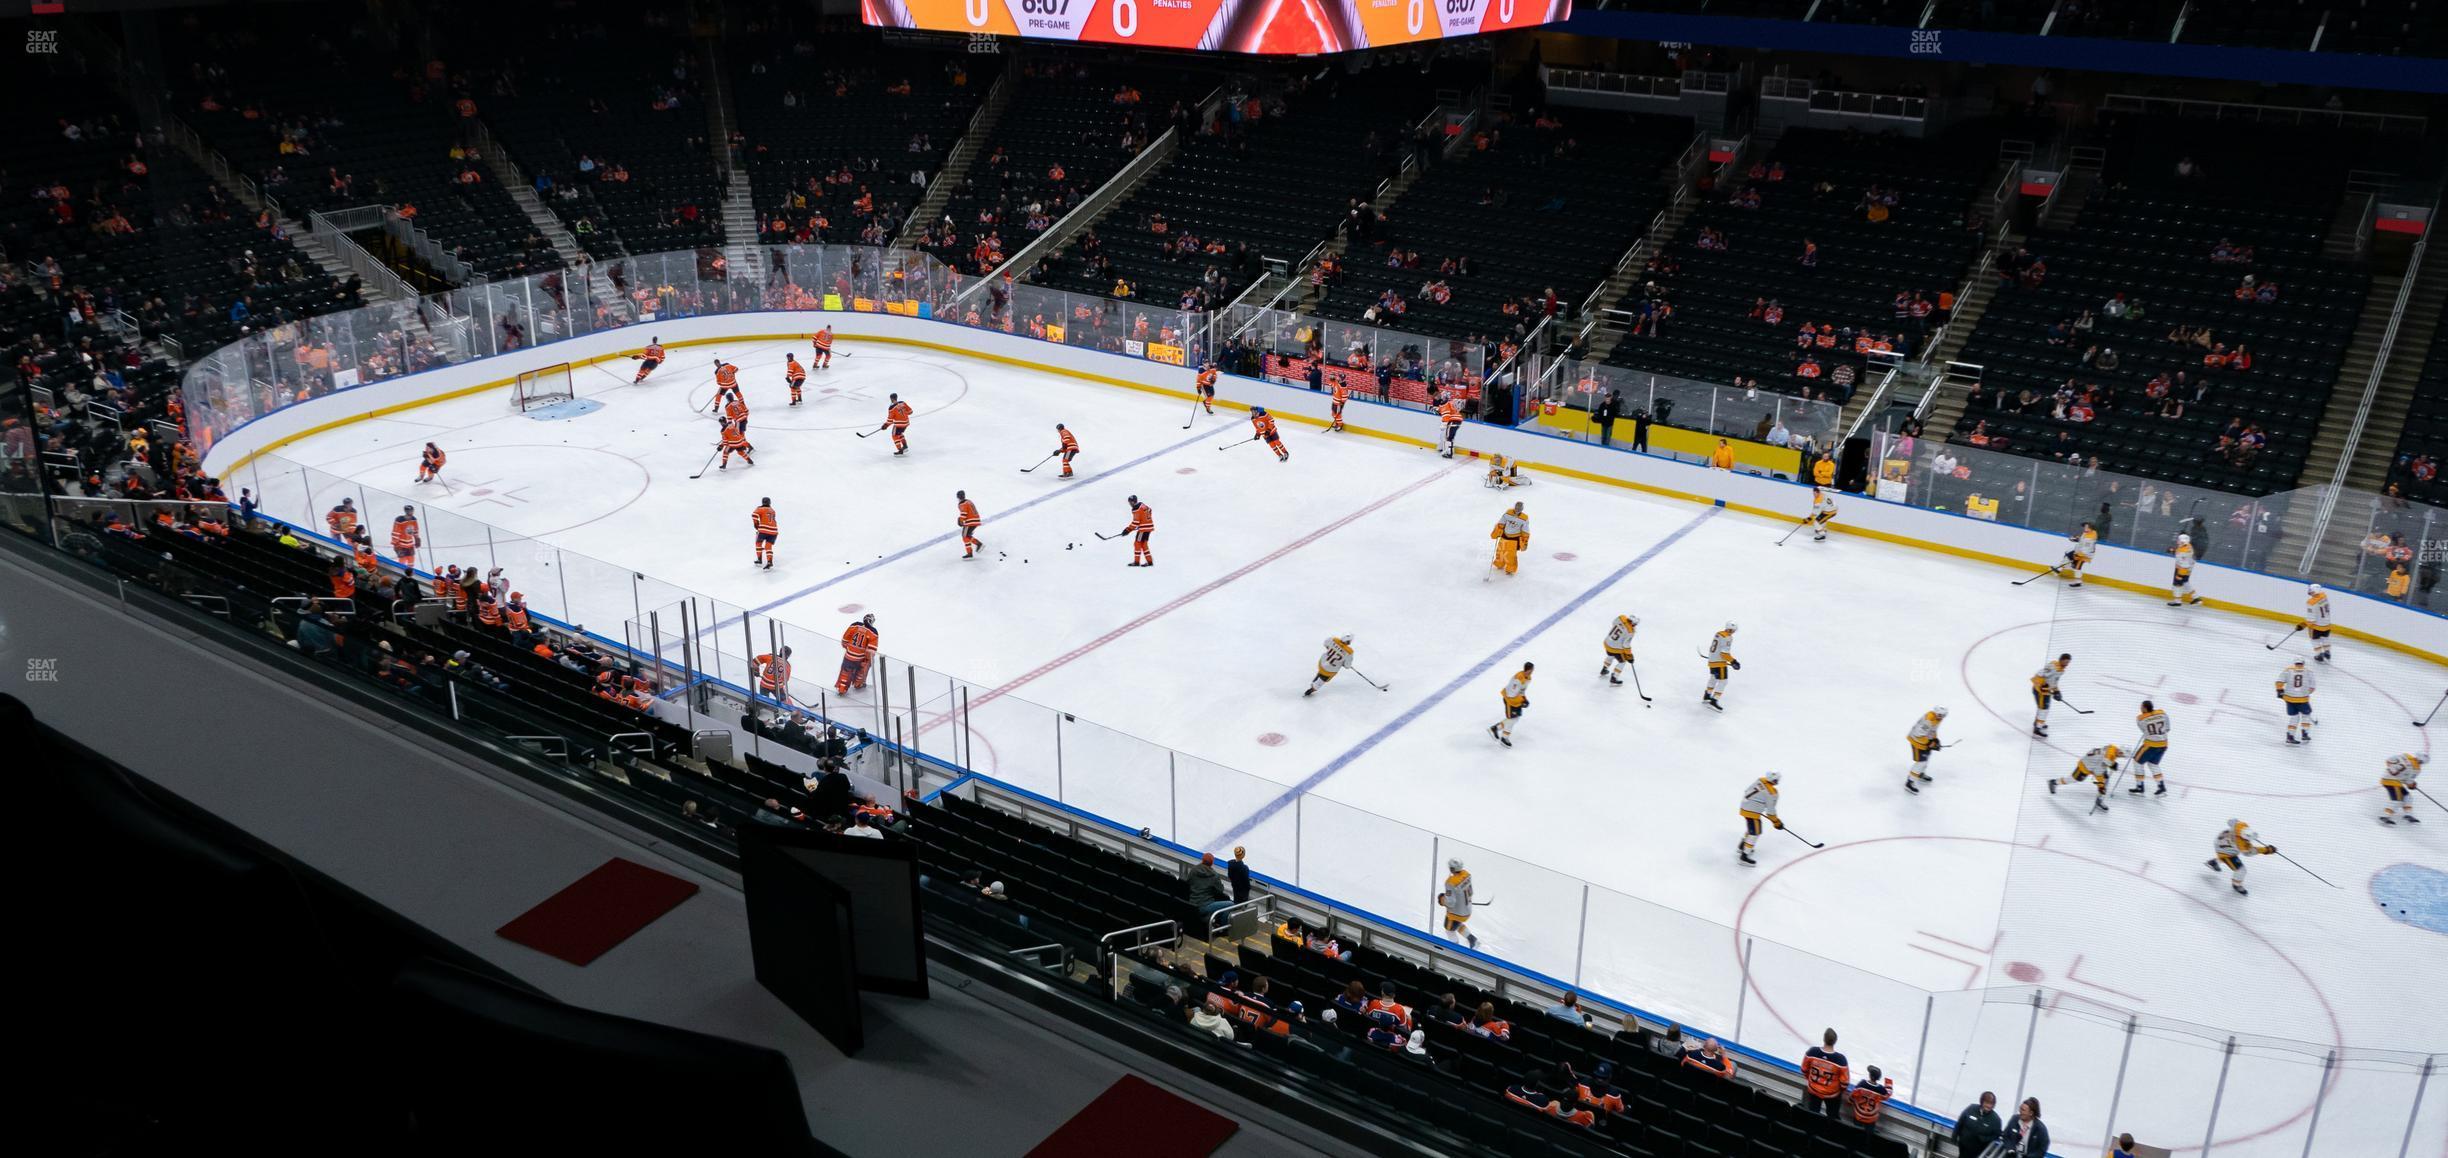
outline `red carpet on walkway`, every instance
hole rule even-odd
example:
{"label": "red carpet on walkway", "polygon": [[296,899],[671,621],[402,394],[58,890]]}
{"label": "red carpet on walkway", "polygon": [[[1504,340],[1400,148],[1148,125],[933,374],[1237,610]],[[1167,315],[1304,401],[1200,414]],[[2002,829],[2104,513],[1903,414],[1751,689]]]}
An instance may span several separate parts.
{"label": "red carpet on walkway", "polygon": [[1238,1123],[1134,1076],[1124,1076],[1029,1152],[1026,1158],[1112,1158],[1117,1154],[1136,1158],[1206,1158],[1237,1130]]}
{"label": "red carpet on walkway", "polygon": [[698,885],[626,859],[614,858],[497,930],[500,936],[577,965],[585,966],[700,891]]}

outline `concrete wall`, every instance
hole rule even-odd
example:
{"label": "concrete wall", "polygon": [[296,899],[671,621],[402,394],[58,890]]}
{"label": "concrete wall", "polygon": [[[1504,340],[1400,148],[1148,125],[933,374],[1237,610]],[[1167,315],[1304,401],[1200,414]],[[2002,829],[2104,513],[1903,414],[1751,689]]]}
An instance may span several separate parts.
{"label": "concrete wall", "polygon": [[[828,320],[851,351],[860,340],[895,341],[1187,399],[1193,371],[1135,358],[917,318],[876,314],[764,312],[657,321],[650,326],[667,347],[719,347],[724,341],[801,339]],[[207,456],[206,473],[226,476],[254,455],[324,430],[449,397],[497,389],[508,407],[508,385],[518,371],[565,361],[575,364],[620,357],[644,344],[643,327],[588,336],[345,390],[256,419],[225,435]],[[1519,458],[1531,468],[1786,520],[1799,520],[1807,506],[1809,487],[1746,474],[1732,474],[1524,430],[1472,423],[1460,441],[1469,451]],[[1998,564],[2030,575],[2058,561],[2067,545],[2059,535],[1853,495],[1842,497],[1837,530]],[[2387,646],[2448,666],[2448,619],[2359,594],[2336,593],[2341,635]],[[2291,624],[2301,616],[2303,581],[2205,564],[2196,583],[2217,608]],[[2103,545],[2090,571],[2094,585],[2164,596],[2170,563],[2165,555]],[[1287,420],[1324,425],[1329,398],[1298,387],[1234,377],[1220,391],[1232,405],[1262,405]],[[1355,432],[1426,446],[1440,438],[1437,419],[1430,414],[1353,399],[1345,423]],[[2000,581],[2019,577],[2001,569]]]}

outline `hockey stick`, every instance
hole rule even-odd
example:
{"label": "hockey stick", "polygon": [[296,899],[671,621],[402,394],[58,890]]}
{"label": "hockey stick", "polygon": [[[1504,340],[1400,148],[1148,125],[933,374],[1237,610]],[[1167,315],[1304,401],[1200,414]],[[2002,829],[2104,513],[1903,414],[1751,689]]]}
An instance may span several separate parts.
{"label": "hockey stick", "polygon": [[2296,634],[2304,631],[2304,625],[2299,622],[2286,636],[2282,636],[2279,641],[2264,645],[2266,650],[2274,651],[2286,643]]}
{"label": "hockey stick", "polygon": [[2303,865],[2282,853],[2273,851],[2272,855],[2276,855],[2302,870],[2319,882],[2335,889],[2339,887]]}
{"label": "hockey stick", "polygon": [[1645,707],[1653,707],[1653,701],[1651,697],[1647,696],[1641,686],[1637,673],[1637,662],[1628,662],[1626,666],[1631,672],[1637,696],[1643,701]]}
{"label": "hockey stick", "polygon": [[2431,712],[2422,719],[2413,721],[2413,726],[2420,727],[2427,726],[2431,719],[2435,718],[2443,705],[2448,705],[2448,692],[2444,692],[2441,701],[2435,705]]}
{"label": "hockey stick", "polygon": [[1787,827],[1780,827],[1779,830],[1796,838],[1814,849],[1820,849],[1825,847],[1824,842],[1817,842],[1801,837],[1799,833]]}
{"label": "hockey stick", "polygon": [[2094,714],[2092,711],[2079,708],[2067,702],[2061,696],[2057,696],[2056,702],[2077,714],[2084,715]]}
{"label": "hockey stick", "polygon": [[1798,523],[1775,543],[1780,547],[1798,531],[1812,522],[1811,518],[1807,518]]}
{"label": "hockey stick", "polygon": [[858,432],[854,432],[858,438],[863,439],[882,432],[889,427],[889,423],[882,425],[872,431]]}
{"label": "hockey stick", "polygon": [[1052,459],[1061,452],[1059,450],[1050,454],[1036,464],[1030,467],[1020,469],[1020,473],[1030,473]]}
{"label": "hockey stick", "polygon": [[720,447],[717,447],[716,451],[710,454],[706,462],[697,473],[688,477],[693,480],[702,477],[712,466],[716,458],[720,453]]}
{"label": "hockey stick", "polygon": [[1380,684],[1359,671],[1355,668],[1347,666],[1346,670],[1350,671],[1371,686],[1382,692],[1391,691],[1388,685]]}
{"label": "hockey stick", "polygon": [[1187,430],[1191,428],[1198,416],[1203,400],[1194,397],[1190,420],[1186,421],[1182,429]]}
{"label": "hockey stick", "polygon": [[1220,451],[1227,450],[1237,446],[1259,441],[1261,436],[1254,435],[1250,438],[1223,445],[1216,448]]}
{"label": "hockey stick", "polygon": [[2408,785],[2413,791],[2423,796],[2426,800],[2430,800],[2436,807],[2441,807],[2448,808],[2448,806],[2442,806],[2438,800],[2430,796],[2427,791],[2419,788],[2420,786]]}
{"label": "hockey stick", "polygon": [[2015,581],[2010,585],[2017,586],[2022,586],[2054,574],[2060,574],[2063,564],[2061,563],[2052,566],[2045,571],[2023,580]]}
{"label": "hockey stick", "polygon": [[1092,533],[1101,541],[1109,541],[1113,539],[1119,538],[1128,533],[1126,530],[1125,532],[1119,532],[1113,535],[1109,535],[1099,532]]}

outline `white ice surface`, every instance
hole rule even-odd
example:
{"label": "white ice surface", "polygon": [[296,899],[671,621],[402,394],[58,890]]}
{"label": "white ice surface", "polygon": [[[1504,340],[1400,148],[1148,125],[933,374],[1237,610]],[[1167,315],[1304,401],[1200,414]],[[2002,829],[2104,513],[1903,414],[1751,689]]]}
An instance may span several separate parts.
{"label": "white ice surface", "polygon": [[[592,413],[549,423],[507,413],[504,390],[340,428],[280,449],[278,457],[362,484],[378,542],[401,493],[421,504],[441,562],[501,562],[541,609],[618,640],[633,611],[693,592],[788,623],[803,683],[830,692],[835,637],[854,609],[877,613],[886,654],[969,687],[976,769],[1201,847],[1238,834],[1256,868],[1397,921],[1429,927],[1432,883],[1448,856],[1468,861],[1491,905],[1473,922],[1488,952],[1789,1058],[1834,1024],[1858,1067],[1877,1062],[1916,1103],[1947,1113],[1985,1087],[2010,1096],[2033,1012],[2010,987],[2039,984],[2073,995],[2040,1012],[2027,1089],[2046,1098],[2063,1153],[2089,1150],[2106,1126],[2128,1009],[2141,1014],[2117,1124],[2168,1144],[2197,1145],[2229,1032],[2251,1035],[2236,1052],[2217,1128],[2220,1155],[2300,1155],[2326,1051],[2349,1050],[2321,1114],[2316,1154],[2396,1154],[2416,1076],[2352,1052],[2448,1046],[2442,938],[2382,914],[2367,886],[2388,865],[2447,865],[2448,815],[2413,830],[2378,825],[2380,761],[2428,745],[2411,723],[2439,694],[2438,668],[2346,640],[2322,675],[2317,743],[2287,748],[2271,680],[2303,641],[2270,652],[2271,624],[2098,588],[2071,592],[1975,562],[1843,536],[1775,545],[1787,524],[1550,476],[1506,495],[1483,488],[1478,463],[1287,423],[1288,464],[1249,444],[1239,411],[1190,418],[1180,401],[909,348],[853,345],[787,409],[777,342],[685,351],[638,388],[625,361],[577,372]],[[2145,696],[2175,717],[2166,798],[2115,797],[2094,815],[2087,786],[2048,796],[2041,784],[2098,743],[2129,744]],[[711,450],[710,358],[742,365],[759,464],[689,479]],[[1736,798],[1767,768],[1784,772],[1783,815],[1822,852],[1771,831],[1754,869],[1736,863]],[[2245,898],[2203,869],[2213,834],[2237,816],[2337,888],[2272,857],[2254,859]],[[247,474],[272,513],[317,524],[338,487],[265,462]],[[1641,617],[1639,679],[1655,706],[1598,679],[1599,640],[1619,610]],[[2076,658],[2052,739],[2031,739],[2026,676],[2059,650]],[[1514,498],[1527,502],[1535,537],[1518,575],[1488,581],[1489,525]],[[1950,708],[1933,786],[1904,793],[1905,728],[1931,705]],[[1741,660],[1722,715],[1701,706],[1699,647],[1731,619]],[[1381,693],[1349,675],[1302,699],[1322,638],[1348,632]],[[1499,686],[1523,659],[1540,665],[1512,750],[1490,739]],[[747,512],[766,495],[781,512],[781,565],[752,570]],[[1154,570],[1125,568],[1125,496],[1155,508]],[[951,535],[956,488],[982,507],[986,559],[964,562]],[[1053,448],[1058,420],[1081,438],[1080,479],[1018,472]],[[891,391],[917,407],[907,458],[872,436]],[[450,452],[451,491],[411,485],[416,446],[431,438]],[[2412,1153],[2448,1147],[2448,1090],[2432,1089]],[[930,751],[951,739],[932,674],[919,690]],[[546,567],[519,535],[603,562]]]}

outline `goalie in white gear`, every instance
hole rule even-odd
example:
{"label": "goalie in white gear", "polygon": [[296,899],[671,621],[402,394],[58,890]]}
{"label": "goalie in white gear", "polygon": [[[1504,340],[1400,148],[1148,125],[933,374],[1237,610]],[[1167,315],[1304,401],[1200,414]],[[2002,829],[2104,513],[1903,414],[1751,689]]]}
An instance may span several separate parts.
{"label": "goalie in white gear", "polygon": [[2259,837],[2245,821],[2231,819],[2227,827],[2221,830],[2215,839],[2214,856],[2204,863],[2211,869],[2228,871],[2232,874],[2231,885],[2238,895],[2249,894],[2244,884],[2245,858],[2255,855],[2275,855],[2278,851],[2275,845],[2261,843]]}
{"label": "goalie in white gear", "polygon": [[1737,810],[1745,824],[1745,833],[1738,847],[1738,857],[1742,863],[1756,865],[1756,861],[1752,854],[1764,823],[1781,830],[1785,825],[1777,815],[1781,775],[1774,770],[1763,773],[1747,790]]}
{"label": "goalie in white gear", "polygon": [[1919,783],[1933,781],[1927,770],[1931,756],[1943,746],[1938,734],[1938,727],[1947,716],[1947,709],[1941,706],[1932,708],[1916,721],[1908,732],[1907,738],[1911,753],[1905,785],[1908,791],[1919,794]]}
{"label": "goalie in white gear", "polygon": [[1533,480],[1523,475],[1517,458],[1508,458],[1501,454],[1490,454],[1489,466],[1484,479],[1484,486],[1497,489],[1532,485]]}
{"label": "goalie in white gear", "polygon": [[2086,779],[2095,782],[2097,797],[2094,803],[2095,810],[2105,810],[2111,777],[2121,770],[2119,761],[2124,754],[2117,745],[2111,744],[2093,749],[2082,757],[2070,775],[2048,781],[2048,789],[2053,795],[2059,786],[2070,785]]}
{"label": "goalie in white gear", "polygon": [[1303,693],[1304,698],[1313,695],[1349,666],[1353,656],[1352,635],[1328,637],[1324,645],[1325,649],[1317,664],[1317,672],[1310,685]]}
{"label": "goalie in white gear", "polygon": [[1601,666],[1601,675],[1609,680],[1611,684],[1620,686],[1624,682],[1619,674],[1634,662],[1633,647],[1634,637],[1640,621],[1635,615],[1618,614],[1602,644],[1605,656]]}
{"label": "goalie in white gear", "polygon": [[2419,818],[2413,814],[2413,800],[2416,793],[2416,782],[2425,762],[2420,755],[2413,753],[2402,753],[2388,759],[2381,784],[2390,802],[2381,815],[2382,822],[2393,825],[2400,819],[2407,823],[2419,823]]}

